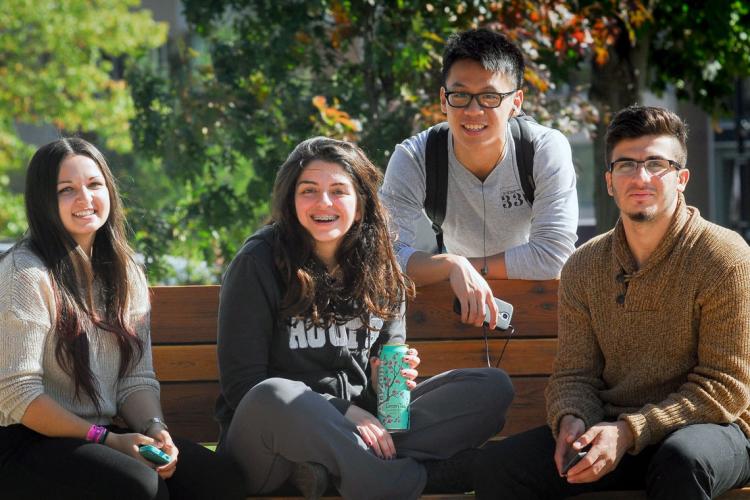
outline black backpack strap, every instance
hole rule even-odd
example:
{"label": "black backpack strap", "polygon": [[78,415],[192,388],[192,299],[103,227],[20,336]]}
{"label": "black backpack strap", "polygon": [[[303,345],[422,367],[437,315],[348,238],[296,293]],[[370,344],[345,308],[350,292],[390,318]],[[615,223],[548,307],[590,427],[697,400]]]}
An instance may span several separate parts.
{"label": "black backpack strap", "polygon": [[439,253],[443,253],[443,235],[441,226],[445,217],[447,201],[448,169],[448,123],[444,122],[430,129],[427,139],[425,154],[426,191],[424,206],[425,211],[432,224],[432,228],[436,236],[437,247]]}
{"label": "black backpack strap", "polygon": [[527,122],[534,120],[526,115],[512,117],[508,122],[510,127],[515,146],[518,172],[521,185],[527,203],[532,206],[534,201],[535,185],[533,174],[534,148],[531,138],[529,127]]}

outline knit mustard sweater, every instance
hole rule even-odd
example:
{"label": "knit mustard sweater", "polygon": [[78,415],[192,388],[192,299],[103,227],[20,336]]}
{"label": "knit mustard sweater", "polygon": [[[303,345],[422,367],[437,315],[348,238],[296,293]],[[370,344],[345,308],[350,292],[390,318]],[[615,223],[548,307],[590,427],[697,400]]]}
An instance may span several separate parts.
{"label": "knit mustard sweater", "polygon": [[623,420],[630,424],[635,440],[631,453],[638,453],[646,446],[660,442],[669,433],[684,426],[700,423],[737,423],[750,438],[750,248],[737,233],[703,220],[696,208],[686,206],[680,194],[676,212],[664,238],[643,267],[639,269],[629,249],[621,220],[614,229],[581,246],[562,269],[559,297],[559,348],[553,372],[546,391],[548,422],[556,437],[560,419],[568,413],[581,418],[588,427],[604,420]]}

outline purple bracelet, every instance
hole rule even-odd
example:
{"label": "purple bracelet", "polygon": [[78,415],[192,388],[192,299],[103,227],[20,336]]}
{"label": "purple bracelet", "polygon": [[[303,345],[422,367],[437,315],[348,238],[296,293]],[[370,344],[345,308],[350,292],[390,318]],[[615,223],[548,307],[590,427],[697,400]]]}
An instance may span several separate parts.
{"label": "purple bracelet", "polygon": [[92,425],[88,431],[86,436],[86,440],[90,442],[101,443],[105,440],[108,433],[108,431],[105,427],[97,425]]}

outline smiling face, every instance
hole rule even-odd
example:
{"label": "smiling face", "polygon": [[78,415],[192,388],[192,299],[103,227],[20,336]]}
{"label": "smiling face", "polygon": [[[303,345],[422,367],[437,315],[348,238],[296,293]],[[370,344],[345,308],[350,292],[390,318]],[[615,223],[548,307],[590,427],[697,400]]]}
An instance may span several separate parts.
{"label": "smiling face", "polygon": [[58,177],[57,190],[59,215],[64,227],[75,241],[79,244],[87,255],[91,255],[91,251],[96,231],[104,225],[109,217],[110,207],[110,198],[105,179],[96,163],[90,157],[79,155],[73,155],[64,159],[60,166]]}
{"label": "smiling face", "polygon": [[361,216],[358,201],[357,192],[348,173],[338,164],[313,159],[301,172],[297,181],[295,191],[295,208],[298,221],[308,232],[314,241],[314,252],[331,269],[335,264],[335,254],[343,238],[355,222],[360,220]]}
{"label": "smiling face", "polygon": [[505,98],[497,108],[481,108],[474,98],[467,108],[454,108],[447,103],[445,93],[461,91],[475,94],[485,92],[505,93],[516,89],[512,79],[502,73],[484,69],[479,62],[469,59],[460,59],[452,65],[446,78],[445,87],[441,88],[441,109],[446,113],[453,138],[456,155],[464,165],[469,166],[473,163],[472,158],[479,156],[497,160],[503,150],[508,119],[512,116],[515,108],[520,108],[523,100],[523,92],[519,90]]}
{"label": "smiling face", "polygon": [[[689,171],[684,168],[677,170],[671,168],[661,175],[651,175],[641,166],[632,176],[619,176],[607,171],[605,175],[608,191],[620,210],[623,219],[639,223],[661,221],[672,216],[676,208],[678,193],[685,190],[689,177]],[[611,157],[612,161],[628,159],[639,161],[650,159],[661,159],[676,160],[682,157],[680,143],[676,138],[666,135],[649,135],[631,139],[623,139],[614,146]]]}

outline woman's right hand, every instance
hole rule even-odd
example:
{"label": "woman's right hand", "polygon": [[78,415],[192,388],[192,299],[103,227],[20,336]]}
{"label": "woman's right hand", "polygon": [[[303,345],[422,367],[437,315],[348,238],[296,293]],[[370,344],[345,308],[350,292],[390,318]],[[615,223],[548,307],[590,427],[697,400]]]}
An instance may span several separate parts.
{"label": "woman's right hand", "polygon": [[147,465],[151,468],[155,469],[157,465],[147,460],[140,455],[138,446],[147,444],[156,445],[156,441],[149,437],[139,433],[133,433],[117,434],[110,431],[104,443],[107,446],[136,459]]}
{"label": "woman's right hand", "polygon": [[367,411],[352,404],[349,407],[344,416],[354,424],[363,440],[375,453],[380,459],[391,459],[396,457],[396,450],[391,436],[378,419]]}

